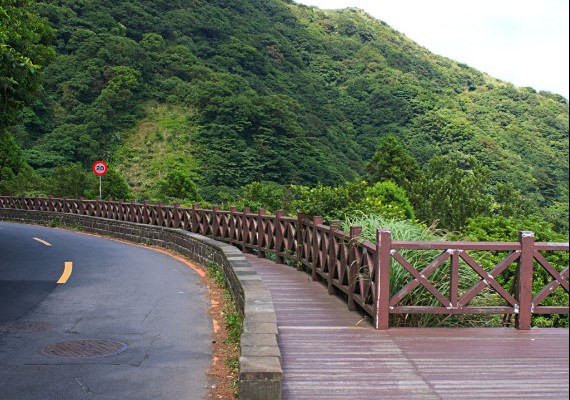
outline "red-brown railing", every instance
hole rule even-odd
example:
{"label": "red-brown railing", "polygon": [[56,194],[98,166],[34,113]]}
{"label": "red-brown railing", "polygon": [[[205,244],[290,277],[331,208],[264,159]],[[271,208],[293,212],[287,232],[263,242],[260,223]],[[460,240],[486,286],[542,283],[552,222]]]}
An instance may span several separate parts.
{"label": "red-brown railing", "polygon": [[[388,329],[390,314],[495,314],[514,315],[517,329],[530,329],[532,314],[569,314],[569,304],[541,305],[557,289],[569,292],[569,265],[552,265],[545,255],[555,252],[568,253],[569,243],[535,243],[533,232],[521,232],[518,242],[511,243],[431,242],[393,242],[390,231],[378,229],[376,245],[360,239],[361,229],[353,226],[348,234],[341,231],[338,221],[327,227],[319,216],[310,221],[300,215],[296,218],[287,217],[280,210],[274,215],[268,215],[262,210],[253,214],[247,209],[239,213],[235,207],[228,212],[215,207],[211,210],[173,206],[142,204],[133,202],[20,197],[0,196],[0,208],[67,213],[187,230],[241,247],[243,251],[254,252],[261,258],[271,254],[277,263],[289,262],[310,272],[313,280],[326,282],[330,294],[337,294],[347,299],[349,310],[360,309],[373,318],[376,329]],[[410,250],[438,253],[433,260],[418,270],[403,254]],[[421,288],[440,304],[434,305],[405,304],[406,296]],[[477,261],[473,252],[505,252],[504,258],[490,269]],[[505,306],[469,305],[482,291],[491,291]],[[390,280],[395,268],[404,269],[409,276],[408,282],[390,292]],[[447,282],[444,294],[428,278],[445,265],[450,266],[445,271]],[[502,286],[497,279],[516,263],[515,284],[509,289]],[[460,282],[460,268],[467,269],[477,277],[476,283],[466,288],[464,282]],[[544,268],[549,279],[538,282],[535,272],[539,268]],[[568,261],[567,255],[559,259]]]}

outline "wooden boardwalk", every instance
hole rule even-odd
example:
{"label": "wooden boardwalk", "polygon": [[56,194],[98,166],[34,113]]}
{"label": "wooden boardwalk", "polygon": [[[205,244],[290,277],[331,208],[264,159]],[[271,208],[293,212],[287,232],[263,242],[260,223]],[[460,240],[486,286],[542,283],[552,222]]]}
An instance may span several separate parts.
{"label": "wooden boardwalk", "polygon": [[250,261],[272,294],[278,321],[279,341],[283,359],[283,400],[308,399],[363,399],[427,399],[569,399],[569,329],[539,329],[528,331],[519,331],[512,329],[393,328],[387,331],[377,331],[357,313],[348,311],[345,301],[328,294],[326,288],[320,283],[312,282],[309,276],[292,268],[247,254]]}

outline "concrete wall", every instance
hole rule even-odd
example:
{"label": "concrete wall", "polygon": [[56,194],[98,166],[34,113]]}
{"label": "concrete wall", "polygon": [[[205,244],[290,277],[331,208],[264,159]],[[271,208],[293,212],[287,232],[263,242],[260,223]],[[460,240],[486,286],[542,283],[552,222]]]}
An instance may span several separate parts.
{"label": "concrete wall", "polygon": [[239,398],[247,400],[280,400],[282,384],[281,354],[277,342],[278,333],[274,308],[270,292],[238,248],[186,231],[70,214],[4,209],[0,209],[0,220],[36,224],[55,224],[136,243],[158,246],[172,250],[202,265],[214,262],[222,266],[236,305],[244,317],[244,331],[241,337],[241,354],[239,364]]}

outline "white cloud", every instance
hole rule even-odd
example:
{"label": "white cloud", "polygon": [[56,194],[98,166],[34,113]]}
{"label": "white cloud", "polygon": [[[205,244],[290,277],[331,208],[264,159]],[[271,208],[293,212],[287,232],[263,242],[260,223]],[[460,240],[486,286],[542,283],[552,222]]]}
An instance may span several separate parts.
{"label": "white cloud", "polygon": [[569,0],[429,0],[296,0],[301,3],[327,9],[359,7],[403,33],[411,39],[433,52],[467,64],[496,78],[510,82],[518,86],[530,86],[538,90],[548,90],[569,97]]}

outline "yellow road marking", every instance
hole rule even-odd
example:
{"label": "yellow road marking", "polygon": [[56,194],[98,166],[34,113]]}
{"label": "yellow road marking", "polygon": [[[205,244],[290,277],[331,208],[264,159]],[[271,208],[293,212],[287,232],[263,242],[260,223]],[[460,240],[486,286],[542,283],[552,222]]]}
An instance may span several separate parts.
{"label": "yellow road marking", "polygon": [[45,245],[46,246],[50,247],[53,246],[49,243],[41,239],[37,238],[33,238],[33,240],[37,241]]}
{"label": "yellow road marking", "polygon": [[58,281],[57,280],[57,284],[65,284],[71,275],[73,266],[72,262],[65,262],[64,267],[64,271],[62,275]]}

